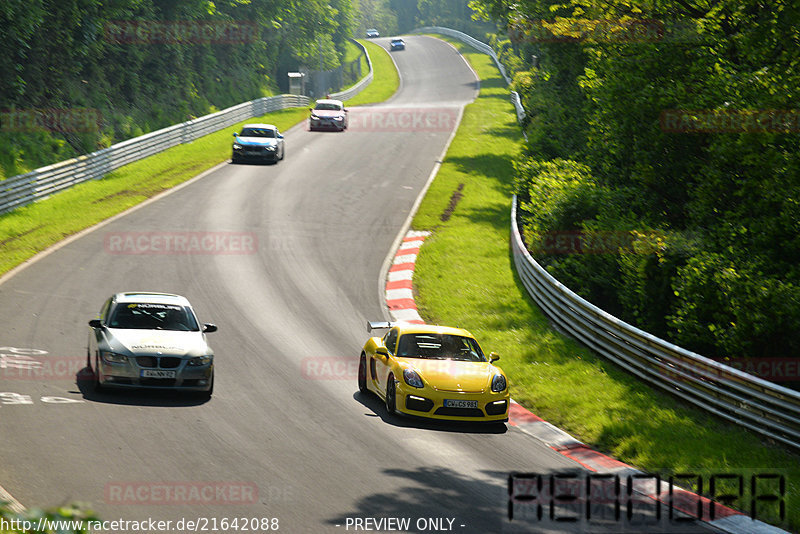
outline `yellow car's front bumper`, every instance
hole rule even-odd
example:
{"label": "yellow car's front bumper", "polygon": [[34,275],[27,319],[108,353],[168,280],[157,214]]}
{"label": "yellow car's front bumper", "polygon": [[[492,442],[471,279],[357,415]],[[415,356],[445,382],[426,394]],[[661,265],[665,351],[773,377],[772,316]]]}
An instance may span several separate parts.
{"label": "yellow car's front bumper", "polygon": [[496,393],[491,391],[474,393],[437,390],[429,387],[417,388],[399,382],[396,389],[396,410],[404,414],[434,419],[445,420],[475,422],[504,422],[508,420],[509,394],[507,389],[502,392]]}

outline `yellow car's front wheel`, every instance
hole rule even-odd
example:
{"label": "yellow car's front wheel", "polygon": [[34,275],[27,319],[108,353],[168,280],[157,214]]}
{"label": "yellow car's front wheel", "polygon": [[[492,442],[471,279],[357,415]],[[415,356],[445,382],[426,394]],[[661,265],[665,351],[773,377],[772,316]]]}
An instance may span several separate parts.
{"label": "yellow car's front wheel", "polygon": [[360,358],[358,372],[358,388],[361,393],[368,393],[367,382],[366,355],[362,351]]}
{"label": "yellow car's front wheel", "polygon": [[390,374],[388,378],[386,394],[385,400],[387,412],[392,415],[396,414],[396,386],[394,376]]}

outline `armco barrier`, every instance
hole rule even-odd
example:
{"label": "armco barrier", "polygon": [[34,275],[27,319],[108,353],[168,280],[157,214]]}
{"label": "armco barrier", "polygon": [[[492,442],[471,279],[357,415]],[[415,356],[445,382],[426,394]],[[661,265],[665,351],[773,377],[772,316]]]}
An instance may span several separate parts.
{"label": "armco barrier", "polygon": [[577,295],[553,277],[534,260],[524,245],[517,222],[517,200],[515,196],[512,203],[511,243],[516,269],[527,291],[545,313],[559,328],[610,360],[649,383],[663,389],[719,417],[750,429],[778,442],[800,450],[800,392],[788,389],[714,361],[679,347],[632,326],[598,308]]}
{"label": "armco barrier", "polygon": [[368,65],[368,74],[352,87],[341,92],[332,94],[330,96],[331,98],[341,100],[343,101],[351,98],[360,92],[371,83],[373,76],[373,68],[370,56],[365,46],[355,40],[352,41],[362,49],[366,57]]}
{"label": "armco barrier", "polygon": [[[413,30],[411,33],[436,33],[456,39],[471,46],[479,51],[488,55],[493,59],[496,65],[507,84],[511,84],[512,81],[507,74],[505,68],[502,64],[494,51],[489,45],[478,40],[462,32],[448,28],[442,27],[434,26],[432,27],[424,27]],[[511,100],[515,108],[518,120],[521,122],[525,116],[525,111],[521,103],[520,97],[517,92],[511,90]]]}
{"label": "armco barrier", "polygon": [[[269,112],[287,108],[309,106],[309,97],[296,95],[281,95],[261,98],[234,106],[221,111],[124,141],[103,149],[0,181],[0,214],[41,199],[85,181],[99,178],[124,165],[156,154],[171,147],[196,140],[201,137],[240,122]],[[344,100],[351,98],[365,88],[373,79],[372,63],[365,47],[354,41],[366,54],[369,72],[363,79],[350,88],[330,97]]]}
{"label": "armco barrier", "polygon": [[308,105],[308,97],[295,95],[282,95],[271,97],[265,97],[231,107],[221,111],[124,141],[92,153],[45,167],[0,181],[0,213],[7,212],[88,180],[97,179],[122,166],[158,153],[174,146],[193,141],[203,136],[245,120],[281,109]]}
{"label": "armco barrier", "polygon": [[[669,392],[716,416],[759,433],[771,439],[800,451],[800,392],[783,387],[691,352],[634,327],[598,308],[577,295],[553,277],[533,259],[524,244],[517,223],[517,200],[515,196],[512,204],[511,243],[516,269],[527,291],[552,321],[562,330],[643,380]],[[418,28],[415,33],[439,33],[459,40],[491,56],[508,83],[509,79],[493,50],[486,44],[455,30],[439,27]],[[526,116],[518,95],[512,92],[512,100],[520,120]]]}

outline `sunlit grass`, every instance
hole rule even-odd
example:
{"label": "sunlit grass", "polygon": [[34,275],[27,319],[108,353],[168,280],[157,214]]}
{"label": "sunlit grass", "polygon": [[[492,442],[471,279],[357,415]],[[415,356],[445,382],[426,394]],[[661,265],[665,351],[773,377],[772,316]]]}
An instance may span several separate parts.
{"label": "sunlit grass", "polygon": [[308,110],[304,107],[272,112],[260,118],[254,118],[203,137],[195,142],[174,147],[154,156],[127,165],[111,173],[101,180],[84,182],[44,200],[20,208],[10,213],[0,215],[0,275],[39,252],[67,237],[125,210],[230,158],[232,139],[231,134],[247,122],[271,122],[282,131],[307,118]]}
{"label": "sunlit grass", "polygon": [[[465,109],[463,120],[438,174],[413,221],[413,229],[434,231],[422,247],[413,279],[421,315],[429,322],[465,327],[477,336],[485,350],[501,354],[500,364],[508,374],[513,398],[540,416],[587,443],[645,471],[664,474],[695,473],[703,475],[707,484],[712,474],[743,474],[748,483],[752,474],[779,473],[787,477],[787,512],[790,528],[800,528],[800,458],[777,447],[766,445],[755,435],[717,419],[643,383],[551,327],[547,318],[529,297],[515,273],[509,247],[511,197],[513,193],[512,159],[523,143],[507,88],[490,58],[467,47],[460,47],[482,79],[480,97]],[[459,202],[446,221],[441,220],[460,184],[464,184]],[[749,513],[749,501],[742,499],[737,505]]]}
{"label": "sunlit grass", "polygon": [[[399,89],[399,75],[393,61],[386,50],[382,47],[374,43],[364,40],[358,40],[358,42],[366,46],[372,62],[374,74],[372,82],[363,90],[357,95],[345,102],[349,106],[356,106],[386,101]],[[364,72],[366,72],[366,66],[364,66]]]}
{"label": "sunlit grass", "polygon": [[[0,275],[63,239],[127,209],[159,193],[185,181],[229,158],[231,149],[231,133],[246,122],[268,122],[277,125],[280,130],[285,130],[307,118],[308,110],[303,107],[273,112],[259,118],[253,118],[202,138],[192,143],[174,147],[154,156],[127,165],[113,172],[101,180],[86,182],[41,201],[0,216]],[[372,83],[354,99],[347,103],[350,105],[379,102],[393,95],[399,86],[399,77],[393,62],[386,51],[373,43],[360,41],[368,47],[373,61],[374,75]]]}

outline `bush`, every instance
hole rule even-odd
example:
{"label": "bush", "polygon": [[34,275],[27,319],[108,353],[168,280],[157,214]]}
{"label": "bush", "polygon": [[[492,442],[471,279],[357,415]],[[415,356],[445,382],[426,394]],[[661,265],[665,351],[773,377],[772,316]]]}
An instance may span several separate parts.
{"label": "bush", "polygon": [[672,285],[676,299],[674,311],[668,318],[669,326],[675,329],[675,341],[707,356],[716,357],[770,357],[796,355],[800,346],[800,331],[796,328],[800,321],[800,286],[766,275],[746,262],[737,263],[720,253],[702,252],[689,259],[686,265],[677,269],[677,276]]}

